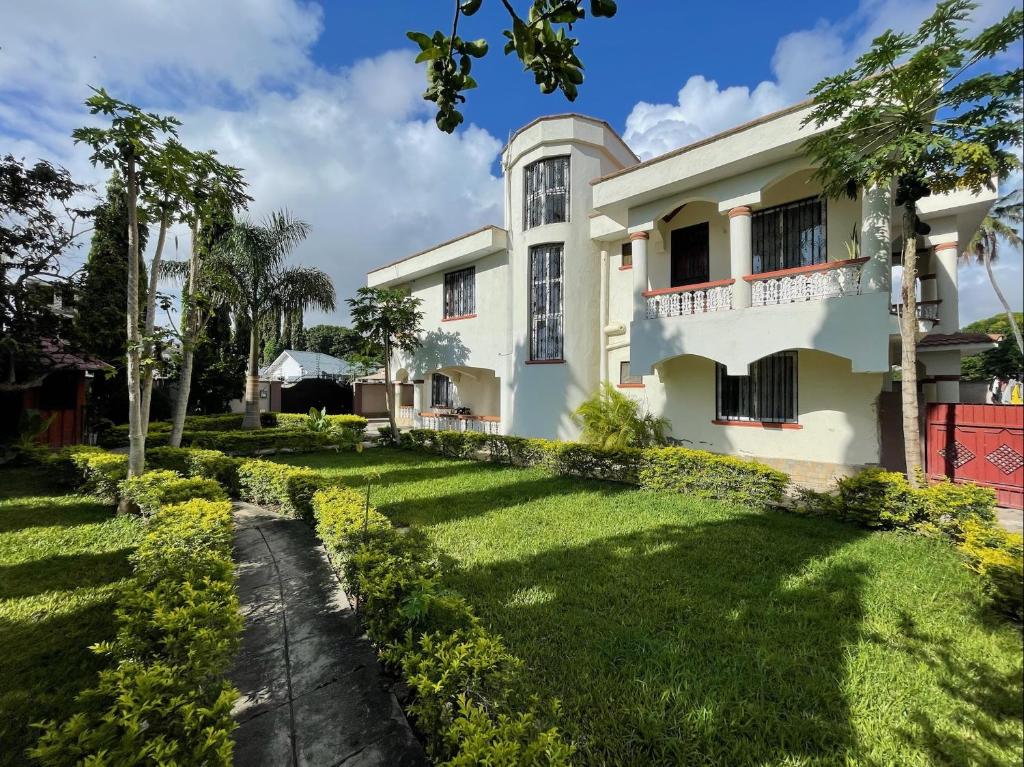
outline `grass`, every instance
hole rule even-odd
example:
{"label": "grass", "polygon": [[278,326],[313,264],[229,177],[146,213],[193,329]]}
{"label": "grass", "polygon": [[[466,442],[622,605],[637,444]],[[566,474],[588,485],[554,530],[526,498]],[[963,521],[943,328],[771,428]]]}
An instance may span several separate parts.
{"label": "grass", "polygon": [[92,684],[103,661],[87,649],[90,644],[114,637],[113,604],[116,592],[131,572],[128,557],[142,534],[140,522],[133,518],[115,518],[112,507],[87,497],[64,494],[50,485],[48,478],[38,471],[19,469],[0,469],[0,665],[0,766],[26,764],[25,749],[35,742],[37,734],[29,725],[42,719],[67,717],[77,691]]}
{"label": "grass", "polygon": [[526,662],[533,691],[562,702],[561,724],[580,746],[579,763],[594,765],[854,765],[1021,764],[1022,755],[1022,640],[1020,630],[985,613],[978,582],[944,542],[894,533],[870,533],[842,523],[753,510],[604,483],[550,477],[537,470],[511,469],[373,449],[362,454],[316,454],[288,458],[358,484],[376,474],[373,500],[394,522],[421,527],[455,561],[448,582],[470,600],[487,626],[503,635],[510,649]]}

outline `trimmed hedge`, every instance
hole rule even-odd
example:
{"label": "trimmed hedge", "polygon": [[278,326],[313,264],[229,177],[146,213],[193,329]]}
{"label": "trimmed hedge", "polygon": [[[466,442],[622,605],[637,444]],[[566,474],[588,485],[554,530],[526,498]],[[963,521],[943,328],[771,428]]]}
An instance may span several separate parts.
{"label": "trimmed hedge", "polygon": [[539,466],[555,474],[632,483],[646,489],[667,490],[758,506],[779,504],[789,480],[786,474],[756,462],[708,452],[677,447],[609,450],[581,443],[487,434],[422,430],[414,429],[403,436],[402,447],[428,450],[452,458],[469,458],[485,450],[491,460],[512,465]]}
{"label": "trimmed hedge", "polygon": [[313,519],[312,497],[314,493],[324,485],[325,481],[322,475],[314,470],[255,459],[242,461],[238,470],[240,497],[247,501],[277,509],[286,515],[309,520]]}
{"label": "trimmed hedge", "polygon": [[158,447],[146,452],[147,467],[154,469],[170,469],[186,476],[213,479],[222,485],[229,495],[236,496],[239,490],[238,469],[242,460],[219,451],[199,448],[182,448]]}
{"label": "trimmed hedge", "polygon": [[304,428],[280,427],[259,430],[206,432],[191,434],[188,442],[189,446],[194,447],[218,450],[226,453],[240,455],[250,455],[266,451],[313,451],[333,447],[346,446],[358,440],[358,433],[353,430],[345,430],[326,432],[314,432]]}
{"label": "trimmed hedge", "polygon": [[231,765],[233,720],[231,710],[238,693],[224,678],[238,649],[243,624],[235,591],[231,548],[232,526],[230,502],[197,500],[161,508],[150,520],[148,532],[133,557],[134,577],[120,599],[116,614],[119,629],[114,641],[98,644],[93,650],[110,658],[111,666],[100,672],[97,685],[80,693],[76,699],[80,710],[67,721],[42,723],[42,737],[29,754],[47,767],[66,767],[83,764],[126,764]]}
{"label": "trimmed hedge", "polygon": [[966,558],[968,566],[982,577],[987,592],[994,606],[1000,611],[1019,622],[1024,621],[1024,538],[1020,533],[1012,534],[995,525],[989,525],[971,520],[963,525],[963,542],[960,547]]}
{"label": "trimmed hedge", "polygon": [[312,498],[317,531],[329,551],[340,561],[348,589],[356,597],[369,637],[381,650],[381,658],[402,672],[413,698],[407,709],[426,738],[429,753],[439,765],[569,765],[573,751],[555,727],[544,726],[536,710],[537,702],[526,697],[519,679],[523,663],[508,651],[500,638],[483,628],[464,599],[443,587],[437,553],[418,531],[397,532],[386,518],[367,504],[364,496],[348,488],[334,487],[318,491]]}
{"label": "trimmed hedge", "polygon": [[183,503],[196,499],[215,501],[227,500],[227,495],[217,480],[198,477],[186,478],[172,470],[154,470],[135,477],[129,478],[120,483],[119,492],[121,497],[126,498],[144,514],[148,515],[156,513],[162,506]]}

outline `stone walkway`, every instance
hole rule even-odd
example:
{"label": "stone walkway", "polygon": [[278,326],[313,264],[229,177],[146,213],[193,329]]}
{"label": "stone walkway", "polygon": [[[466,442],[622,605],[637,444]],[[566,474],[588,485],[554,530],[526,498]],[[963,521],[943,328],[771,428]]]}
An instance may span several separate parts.
{"label": "stone walkway", "polygon": [[230,677],[241,693],[233,715],[240,724],[235,733],[235,764],[241,767],[318,767],[383,765],[401,767],[426,764],[423,752],[382,672],[318,540],[307,524],[240,502],[236,506],[235,558],[238,571],[238,590],[245,622],[241,651]]}

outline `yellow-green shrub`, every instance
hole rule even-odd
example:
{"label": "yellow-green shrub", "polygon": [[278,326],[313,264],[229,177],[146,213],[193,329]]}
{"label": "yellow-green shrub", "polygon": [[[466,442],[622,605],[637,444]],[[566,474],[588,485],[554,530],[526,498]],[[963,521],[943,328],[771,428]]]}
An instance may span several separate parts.
{"label": "yellow-green shrub", "polygon": [[244,500],[278,509],[286,515],[311,520],[313,515],[312,500],[313,495],[324,483],[323,477],[319,473],[309,469],[255,459],[242,461],[238,470],[240,494]]}
{"label": "yellow-green shrub", "polygon": [[968,520],[962,527],[963,541],[960,547],[966,558],[968,566],[983,578],[986,590],[995,608],[1018,621],[1024,620],[1024,539],[1021,534],[1010,533],[997,526],[978,521]]}
{"label": "yellow-green shrub", "polygon": [[790,478],[784,473],[757,462],[680,447],[643,449],[639,467],[638,476],[640,486],[647,489],[668,490],[710,498],[728,500],[742,505],[761,506],[779,504]]}
{"label": "yellow-green shrub", "polygon": [[227,496],[220,484],[215,480],[198,477],[186,478],[171,470],[154,470],[122,481],[119,486],[119,493],[140,509],[143,514],[154,514],[161,506],[182,503],[195,499],[218,500],[226,500]]}
{"label": "yellow-green shrub", "polygon": [[77,468],[83,479],[83,490],[112,501],[118,499],[119,485],[127,476],[128,468],[128,455],[112,453],[101,450],[79,450],[71,453],[70,460]]}
{"label": "yellow-green shrub", "polygon": [[229,456],[220,451],[197,448],[182,448],[158,447],[146,451],[147,469],[170,469],[186,476],[213,479],[219,482],[230,495],[238,495],[238,468],[242,459]]}

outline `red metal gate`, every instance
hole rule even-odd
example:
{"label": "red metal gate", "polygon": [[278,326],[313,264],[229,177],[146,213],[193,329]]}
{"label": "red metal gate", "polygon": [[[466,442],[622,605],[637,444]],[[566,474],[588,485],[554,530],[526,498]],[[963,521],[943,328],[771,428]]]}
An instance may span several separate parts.
{"label": "red metal gate", "polygon": [[931,480],[947,477],[956,481],[970,481],[993,488],[996,492],[999,505],[1017,509],[1024,508],[1024,406],[953,404],[930,404],[927,412],[926,471]]}

